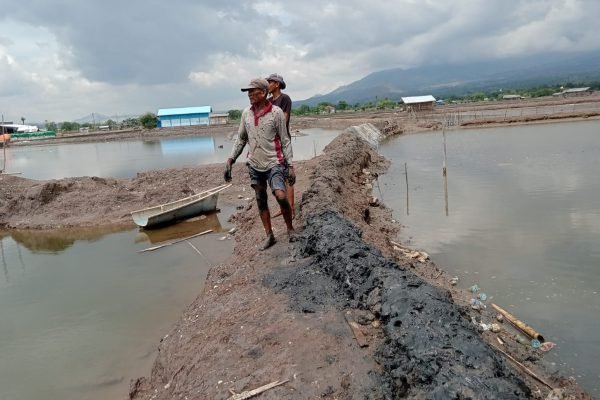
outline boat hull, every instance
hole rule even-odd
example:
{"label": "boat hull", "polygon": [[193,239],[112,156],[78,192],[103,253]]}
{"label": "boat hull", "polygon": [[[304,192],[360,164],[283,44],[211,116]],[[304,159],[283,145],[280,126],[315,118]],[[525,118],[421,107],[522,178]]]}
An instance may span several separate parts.
{"label": "boat hull", "polygon": [[212,189],[169,203],[132,212],[131,214],[134,221],[138,226],[145,228],[156,227],[215,211],[217,206],[219,192],[227,188],[232,185],[223,185],[216,188]]}

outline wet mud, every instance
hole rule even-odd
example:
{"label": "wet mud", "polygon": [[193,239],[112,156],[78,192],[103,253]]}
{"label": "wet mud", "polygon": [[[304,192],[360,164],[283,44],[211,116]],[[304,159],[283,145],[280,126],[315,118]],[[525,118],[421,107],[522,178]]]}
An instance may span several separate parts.
{"label": "wet mud", "polygon": [[522,399],[532,396],[528,387],[480,337],[473,329],[467,312],[453,303],[448,292],[430,285],[411,271],[383,256],[381,252],[363,241],[360,230],[333,209],[307,218],[298,255],[306,261],[295,268],[277,272],[265,279],[266,284],[289,295],[291,309],[300,312],[316,312],[330,306],[368,311],[382,323],[384,338],[374,356],[383,369],[379,376],[385,398],[425,398],[438,399],[483,398]]}

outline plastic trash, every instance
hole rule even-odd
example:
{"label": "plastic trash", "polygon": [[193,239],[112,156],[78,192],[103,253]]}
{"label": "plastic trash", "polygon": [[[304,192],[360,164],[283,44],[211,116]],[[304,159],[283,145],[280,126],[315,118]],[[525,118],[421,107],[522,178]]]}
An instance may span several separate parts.
{"label": "plastic trash", "polygon": [[486,294],[482,292],[483,293],[479,293],[478,297],[481,301],[485,301],[487,300],[487,296]]}
{"label": "plastic trash", "polygon": [[542,343],[540,346],[540,350],[547,352],[549,351],[556,346],[556,343],[547,341],[547,342]]}
{"label": "plastic trash", "polygon": [[473,297],[470,301],[471,308],[475,310],[480,310],[487,307],[479,300],[474,298]]}
{"label": "plastic trash", "polygon": [[450,279],[449,278],[449,283],[453,286],[454,286],[458,283],[459,279],[456,275],[455,277],[454,277]]}
{"label": "plastic trash", "polygon": [[532,339],[534,340],[531,340],[531,346],[536,349],[540,348],[541,344],[542,343],[538,340],[536,339]]}
{"label": "plastic trash", "polygon": [[504,321],[504,316],[501,314],[497,314],[496,316],[496,320],[501,323]]}
{"label": "plastic trash", "polygon": [[490,326],[491,331],[495,333],[499,333],[501,331],[501,327],[498,324],[494,323]]}
{"label": "plastic trash", "polygon": [[474,285],[470,287],[470,291],[473,293],[477,293],[480,289],[478,286],[479,285],[474,284],[476,285]]}

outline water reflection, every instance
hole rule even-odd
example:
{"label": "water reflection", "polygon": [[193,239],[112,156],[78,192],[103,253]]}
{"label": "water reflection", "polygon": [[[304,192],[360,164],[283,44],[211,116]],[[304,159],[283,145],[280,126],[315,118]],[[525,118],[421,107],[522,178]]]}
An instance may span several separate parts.
{"label": "water reflection", "polygon": [[73,245],[76,241],[80,240],[92,242],[100,239],[104,236],[108,234],[131,230],[132,226],[130,223],[125,225],[119,225],[89,228],[82,227],[76,228],[65,228],[49,230],[12,230],[4,233],[11,236],[15,242],[22,245],[33,253],[59,253],[64,251]]}
{"label": "water reflection", "polygon": [[176,224],[156,229],[148,229],[140,230],[136,236],[135,243],[146,242],[153,244],[157,244],[192,236],[202,232],[210,230],[215,233],[223,232],[223,228],[219,219],[219,213],[212,213],[183,221]]}
{"label": "water reflection", "polygon": [[[121,398],[127,392],[129,379],[149,375],[157,343],[201,289],[210,266],[222,261],[231,254],[234,240],[220,240],[228,228],[226,222],[233,210],[223,209],[221,213],[186,221],[160,230],[143,232],[144,239],[133,225],[100,229],[65,229],[49,232],[21,231],[0,231],[0,346],[0,397],[15,400],[39,399],[60,400]],[[163,241],[185,236],[208,228],[215,232],[149,253],[137,253],[147,245],[139,241]],[[188,243],[192,244],[201,254],[194,250]]]}
{"label": "water reflection", "polygon": [[[193,137],[165,138],[154,140],[140,140],[86,143],[73,143],[38,146],[14,146],[7,149],[7,170],[21,172],[22,177],[41,180],[78,176],[92,176],[118,178],[127,178],[135,176],[138,172],[166,168],[174,168],[224,162],[231,151],[233,141],[223,136],[195,136]],[[301,135],[292,139],[295,160],[309,159],[321,153],[324,148],[340,131],[316,129],[304,129]]]}

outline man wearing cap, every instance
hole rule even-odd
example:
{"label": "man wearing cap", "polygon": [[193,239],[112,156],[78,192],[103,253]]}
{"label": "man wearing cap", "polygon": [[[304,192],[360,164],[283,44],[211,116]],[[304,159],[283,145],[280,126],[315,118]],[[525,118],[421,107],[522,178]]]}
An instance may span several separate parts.
{"label": "man wearing cap", "polygon": [[[285,168],[292,165],[292,159],[293,155],[290,137],[287,131],[284,112],[266,99],[269,91],[269,83],[263,78],[255,78],[241,90],[248,93],[250,105],[243,111],[237,137],[230,156],[227,161],[224,176],[226,182],[231,181],[231,167],[242,152],[247,143],[249,147],[247,164],[252,187],[254,188],[259,212],[267,237],[260,247],[260,251],[266,249],[275,244],[276,240],[272,231],[270,212],[268,206],[267,182],[280,205],[290,240],[293,241],[295,232],[292,223],[292,210],[286,195],[285,174]],[[288,179],[296,180],[293,168],[288,171]]]}
{"label": "man wearing cap", "polygon": [[[286,129],[291,138],[291,133],[289,128],[289,124],[292,107],[292,100],[287,94],[281,92],[286,88],[286,84],[282,76],[276,73],[274,73],[266,78],[269,84],[269,92],[271,96],[269,99],[273,105],[275,105],[282,109],[285,115],[286,121]],[[293,181],[289,179],[289,165],[286,169],[286,185],[288,200],[292,209],[292,218],[295,218],[294,197],[294,190],[295,176]],[[283,210],[273,216],[276,217],[282,214]]]}

